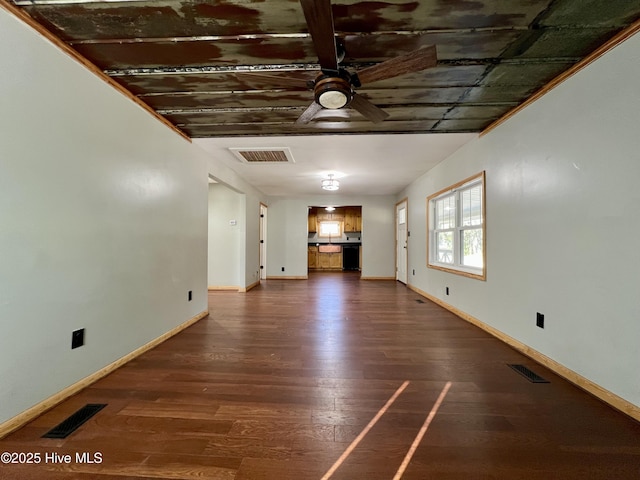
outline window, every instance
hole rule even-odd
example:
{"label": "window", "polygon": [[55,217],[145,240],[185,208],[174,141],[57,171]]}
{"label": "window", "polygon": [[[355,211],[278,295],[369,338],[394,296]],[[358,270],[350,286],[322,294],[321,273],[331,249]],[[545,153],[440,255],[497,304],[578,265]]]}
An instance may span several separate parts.
{"label": "window", "polygon": [[319,231],[318,235],[321,237],[340,236],[341,234],[341,222],[337,221],[320,221],[319,224]]}
{"label": "window", "polygon": [[428,267],[434,268],[485,280],[485,224],[484,197],[485,173],[481,173],[428,197],[428,223],[429,227],[428,246]]}
{"label": "window", "polygon": [[398,210],[398,224],[401,225],[405,224],[406,222],[406,208],[403,207]]}

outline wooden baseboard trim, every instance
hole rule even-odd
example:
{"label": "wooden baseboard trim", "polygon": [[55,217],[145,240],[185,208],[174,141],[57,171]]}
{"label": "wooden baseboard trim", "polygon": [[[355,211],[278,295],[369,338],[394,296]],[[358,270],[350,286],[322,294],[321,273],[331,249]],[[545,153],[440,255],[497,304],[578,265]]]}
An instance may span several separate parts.
{"label": "wooden baseboard trim", "polygon": [[28,409],[14,417],[0,424],[0,440],[28,423],[68,398],[104,377],[144,353],[152,349],[183,330],[209,315],[208,311],[203,311],[180,325],[117,360],[94,373],[86,377]]}
{"label": "wooden baseboard trim", "polygon": [[374,281],[394,281],[397,279],[394,277],[367,277],[361,276],[360,278],[361,280]]}
{"label": "wooden baseboard trim", "polygon": [[238,291],[242,288],[238,286],[208,286],[208,291]]}
{"label": "wooden baseboard trim", "polygon": [[246,287],[239,288],[238,291],[241,293],[245,293],[254,288],[260,284],[260,281],[257,281],[252,284]]}
{"label": "wooden baseboard trim", "polygon": [[466,321],[478,327],[540,364],[582,389],[598,398],[616,409],[640,422],[640,406],[637,406],[613,393],[534,349],[472,316],[412,285],[407,285],[407,287]]}

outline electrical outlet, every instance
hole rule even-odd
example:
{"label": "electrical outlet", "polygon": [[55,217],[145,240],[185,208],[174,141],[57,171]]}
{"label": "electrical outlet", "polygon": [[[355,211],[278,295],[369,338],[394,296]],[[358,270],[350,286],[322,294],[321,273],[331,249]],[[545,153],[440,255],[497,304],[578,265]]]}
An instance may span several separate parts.
{"label": "electrical outlet", "polygon": [[415,277],[415,269],[413,269],[412,272]]}
{"label": "electrical outlet", "polygon": [[281,271],[284,272],[285,271],[285,267],[283,267],[285,266],[281,267]]}
{"label": "electrical outlet", "polygon": [[76,330],[72,332],[72,341],[71,348],[74,349],[80,347],[84,345],[84,334],[85,330],[84,328],[82,329]]}
{"label": "electrical outlet", "polygon": [[188,301],[192,301],[192,291],[188,291]]}
{"label": "electrical outlet", "polygon": [[540,328],[544,329],[544,314],[537,312],[536,315],[536,326]]}

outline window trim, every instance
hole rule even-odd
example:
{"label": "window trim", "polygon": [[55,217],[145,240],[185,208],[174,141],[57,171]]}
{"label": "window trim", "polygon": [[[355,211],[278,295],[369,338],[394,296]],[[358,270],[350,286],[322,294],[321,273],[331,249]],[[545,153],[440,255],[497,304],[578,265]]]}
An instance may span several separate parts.
{"label": "window trim", "polygon": [[[451,273],[485,281],[487,265],[486,264],[486,179],[485,170],[478,174],[474,175],[441,190],[427,197],[426,203],[427,219],[427,267],[433,269]],[[434,226],[435,216],[434,211],[435,205],[435,201],[440,198],[445,197],[474,184],[479,182],[482,186],[482,193],[481,197],[482,207],[482,251],[483,265],[482,269],[471,267],[467,267],[460,265],[448,265],[435,262],[433,256],[436,249],[435,243],[435,230]],[[459,220],[459,205],[456,203],[456,220]],[[462,226],[454,229],[454,233],[463,230]]]}

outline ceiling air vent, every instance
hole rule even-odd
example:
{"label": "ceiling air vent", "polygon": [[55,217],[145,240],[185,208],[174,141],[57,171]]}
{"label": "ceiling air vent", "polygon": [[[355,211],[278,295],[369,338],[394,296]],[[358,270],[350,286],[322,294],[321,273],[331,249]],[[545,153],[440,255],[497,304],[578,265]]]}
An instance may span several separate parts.
{"label": "ceiling air vent", "polygon": [[228,148],[241,162],[251,164],[263,164],[286,163],[295,163],[290,150],[288,147],[261,147],[256,148]]}

